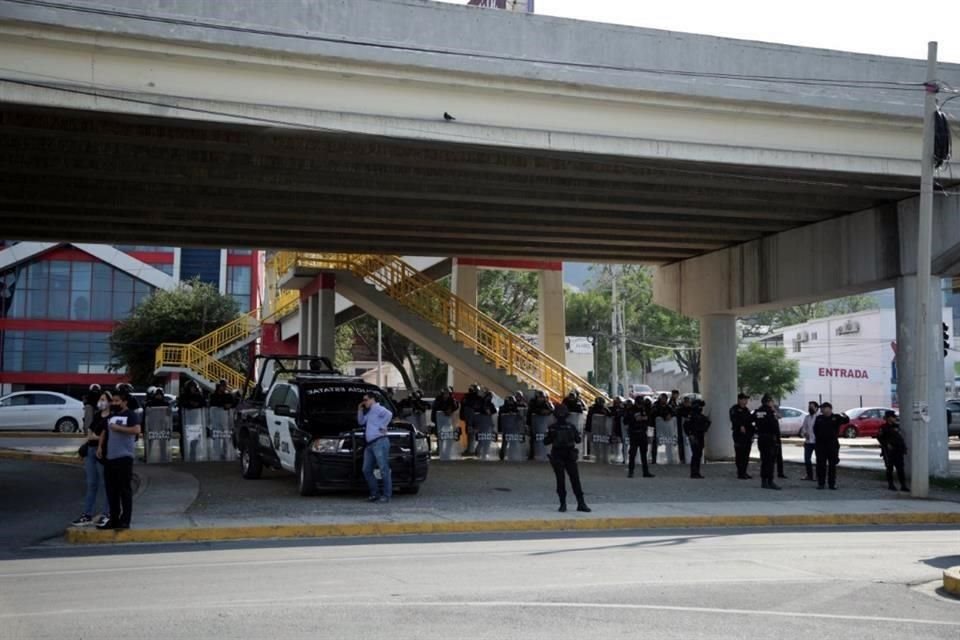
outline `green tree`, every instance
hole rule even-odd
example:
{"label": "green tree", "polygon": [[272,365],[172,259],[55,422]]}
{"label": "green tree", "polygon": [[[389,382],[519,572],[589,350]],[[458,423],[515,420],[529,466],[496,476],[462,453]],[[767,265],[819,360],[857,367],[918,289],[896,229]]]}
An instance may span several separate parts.
{"label": "green tree", "polygon": [[[447,373],[445,364],[436,357],[422,349],[404,336],[384,324],[382,328],[382,355],[384,362],[389,363],[398,370],[407,389],[419,389],[428,394],[433,394],[446,385]],[[355,319],[344,326],[349,333],[351,342],[356,339],[369,353],[377,354],[377,320],[371,316],[367,315]]]}
{"label": "green tree", "polygon": [[[116,325],[111,336],[111,370],[127,370],[132,383],[136,385],[148,385],[154,381],[155,351],[161,343],[189,343],[236,318],[238,314],[238,305],[232,297],[221,293],[211,285],[195,280],[182,284],[170,291],[159,290],[142,302],[127,319]],[[243,357],[233,359],[232,364],[242,366]]]}
{"label": "green tree", "polygon": [[478,275],[478,308],[498,322],[516,333],[535,333],[538,325],[538,273],[534,271],[496,270],[482,269]]}
{"label": "green tree", "polygon": [[795,391],[799,377],[799,363],[787,358],[786,351],[783,347],[765,347],[762,343],[755,342],[738,352],[737,362],[738,368],[738,386],[741,392],[754,396],[769,394],[779,399]]}
{"label": "green tree", "polygon": [[335,338],[335,350],[334,367],[341,368],[347,363],[351,361],[353,356],[353,348],[355,341],[355,335],[352,327],[348,324],[342,324],[336,327]]}

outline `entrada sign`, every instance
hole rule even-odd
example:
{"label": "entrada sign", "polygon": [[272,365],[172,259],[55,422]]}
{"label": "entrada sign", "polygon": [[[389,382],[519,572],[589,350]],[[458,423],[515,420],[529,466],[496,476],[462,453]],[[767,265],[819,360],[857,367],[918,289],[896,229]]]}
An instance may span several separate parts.
{"label": "entrada sign", "polygon": [[861,369],[835,368],[821,367],[818,370],[819,377],[828,377],[854,379],[869,379],[869,374],[867,370]]}

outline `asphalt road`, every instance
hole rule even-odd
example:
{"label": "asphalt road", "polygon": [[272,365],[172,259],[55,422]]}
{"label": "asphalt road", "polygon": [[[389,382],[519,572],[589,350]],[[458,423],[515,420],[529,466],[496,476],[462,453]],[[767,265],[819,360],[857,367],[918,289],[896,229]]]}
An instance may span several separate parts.
{"label": "asphalt road", "polygon": [[0,554],[0,560],[21,547],[51,538],[63,536],[64,527],[81,513],[83,507],[84,485],[84,473],[82,467],[46,463],[0,459]]}
{"label": "asphalt road", "polygon": [[841,638],[956,640],[960,635],[960,602],[937,596],[929,585],[945,566],[960,564],[960,531],[944,529],[810,529],[803,531],[707,531],[538,536],[495,536],[473,539],[441,538],[153,547],[72,551],[40,550],[20,559],[0,562],[0,634],[10,638],[280,638],[536,638],[565,639],[639,637],[650,639]]}

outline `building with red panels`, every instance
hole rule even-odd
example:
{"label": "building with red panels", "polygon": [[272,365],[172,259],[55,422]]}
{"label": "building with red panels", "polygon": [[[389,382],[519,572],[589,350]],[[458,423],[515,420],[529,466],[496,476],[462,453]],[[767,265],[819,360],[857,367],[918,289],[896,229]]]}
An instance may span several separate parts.
{"label": "building with red panels", "polygon": [[13,391],[43,389],[78,395],[92,383],[114,383],[126,379],[121,372],[110,372],[110,334],[115,324],[125,318],[145,298],[158,289],[172,290],[179,282],[197,278],[236,298],[242,312],[259,306],[262,256],[260,251],[241,249],[195,249],[131,245],[62,244],[31,242],[0,242],[0,395]]}

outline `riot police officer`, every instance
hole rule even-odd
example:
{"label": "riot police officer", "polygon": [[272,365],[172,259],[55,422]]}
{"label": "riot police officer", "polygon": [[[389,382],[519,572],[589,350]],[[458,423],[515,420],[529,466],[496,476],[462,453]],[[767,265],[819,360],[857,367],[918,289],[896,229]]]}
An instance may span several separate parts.
{"label": "riot police officer", "polygon": [[[682,464],[686,462],[685,451],[685,441],[687,432],[686,427],[686,423],[691,417],[694,403],[692,397],[688,395],[682,398],[679,403],[672,397],[670,403],[676,419],[678,450],[680,460]],[[680,394],[676,390],[672,393]]]}
{"label": "riot police officer", "polygon": [[781,489],[774,481],[774,469],[776,458],[776,450],[780,435],[779,422],[773,398],[767,394],[762,397],[761,406],[753,414],[753,421],[757,435],[758,447],[761,459],[761,472],[762,488],[776,490]]}
{"label": "riot police officer", "polygon": [[648,409],[648,421],[654,430],[653,435],[649,442],[650,452],[650,465],[656,465],[659,445],[657,427],[656,423],[658,418],[665,421],[669,421],[673,419],[674,415],[669,403],[667,394],[660,394],[656,403],[651,406],[653,407]]}
{"label": "riot police officer", "polygon": [[839,435],[841,428],[849,422],[849,418],[843,414],[833,414],[831,403],[825,402],[820,406],[821,413],[817,418],[814,424],[815,448],[818,489],[823,490],[827,481],[831,490],[837,490],[836,477],[836,470],[839,459]]}
{"label": "riot police officer", "polygon": [[476,441],[476,428],[474,416],[478,414],[482,408],[483,400],[481,393],[481,389],[479,384],[472,384],[465,395],[461,404],[460,411],[460,416],[465,425],[468,438],[468,447],[464,450],[463,455],[472,455],[475,453]]}
{"label": "riot police officer", "polygon": [[585,405],[581,399],[578,390],[574,388],[566,397],[563,401],[563,403],[568,409],[571,414],[582,414],[586,409]]}
{"label": "riot police officer", "polygon": [[235,407],[235,397],[227,390],[227,381],[221,379],[218,383],[214,391],[210,396],[209,401],[209,407],[220,408],[227,410],[231,409]]}
{"label": "riot police officer", "polygon": [[730,408],[729,413],[734,444],[737,473],[737,479],[749,479],[753,478],[748,473],[748,466],[755,430],[753,417],[747,405],[749,398],[747,394],[739,393],[736,404]]}
{"label": "riot police officer", "polygon": [[554,411],[555,423],[550,426],[544,441],[545,445],[553,445],[549,456],[556,478],[557,493],[559,498],[559,512],[567,512],[565,473],[570,479],[570,483],[578,504],[577,511],[584,512],[591,512],[590,508],[586,505],[580,480],[577,462],[579,451],[575,446],[582,441],[577,427],[569,422],[569,410],[566,405],[560,403]]}
{"label": "riot police officer", "polygon": [[586,433],[592,432],[592,425],[594,416],[601,416],[606,417],[611,415],[611,411],[606,408],[606,399],[602,396],[598,396],[587,412],[585,428]]}
{"label": "riot police officer", "polygon": [[452,388],[448,388],[442,389],[439,395],[435,400],[431,408],[431,414],[430,418],[432,423],[436,426],[437,416],[438,412],[451,416],[459,410],[460,406],[453,396]]}
{"label": "riot police officer", "polygon": [[711,425],[711,421],[703,413],[704,405],[703,401],[698,400],[691,403],[689,415],[684,422],[684,429],[690,445],[690,477],[696,479],[704,479],[700,472],[706,434]]}
{"label": "riot police officer", "polygon": [[520,410],[517,404],[514,396],[507,396],[499,410],[497,426],[497,432],[501,435],[502,445],[500,448],[499,455],[501,460],[505,459],[507,441],[504,428],[504,419],[513,416],[520,416]]}
{"label": "riot police officer", "polygon": [[909,492],[906,481],[904,468],[905,456],[908,450],[905,439],[902,434],[896,412],[887,409],[884,415],[884,422],[876,438],[880,444],[886,470],[886,474],[889,490],[897,491],[893,478],[895,469],[900,485],[900,492]]}
{"label": "riot police officer", "polygon": [[641,456],[642,474],[644,478],[653,478],[654,476],[649,470],[647,457],[648,441],[648,429],[650,417],[647,406],[642,402],[634,403],[628,400],[624,408],[623,422],[629,438],[628,461],[628,478],[634,478],[636,458],[639,450]]}
{"label": "riot police officer", "polygon": [[525,412],[527,408],[528,404],[527,400],[523,392],[518,389],[513,395],[516,405],[521,412]]}

